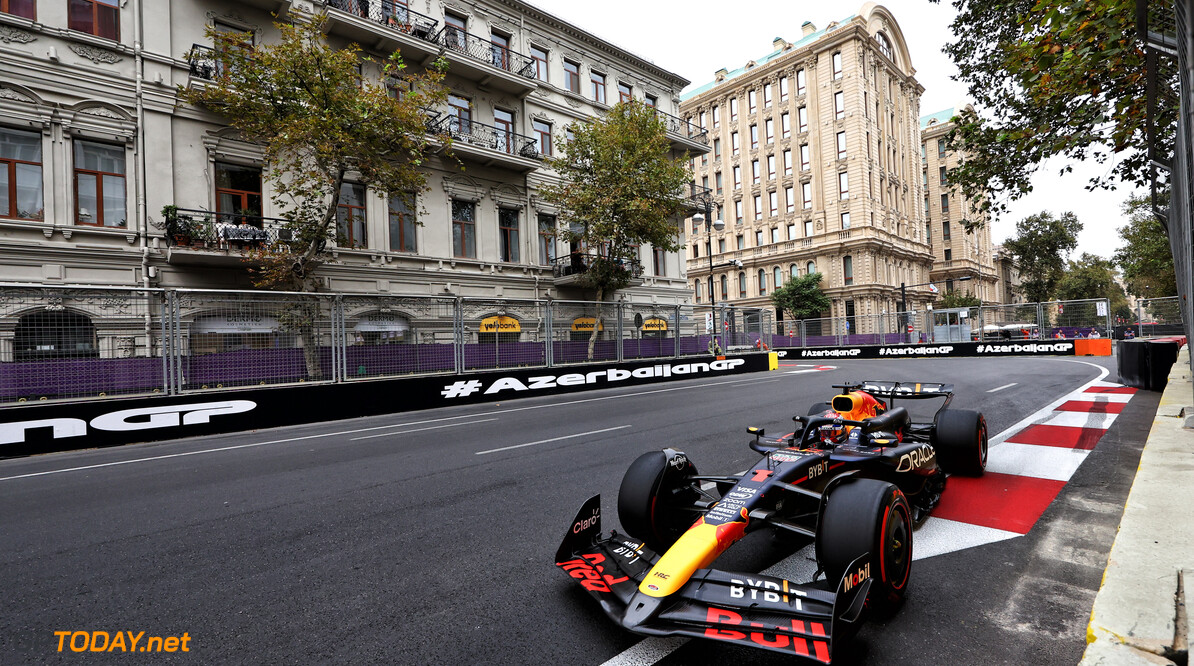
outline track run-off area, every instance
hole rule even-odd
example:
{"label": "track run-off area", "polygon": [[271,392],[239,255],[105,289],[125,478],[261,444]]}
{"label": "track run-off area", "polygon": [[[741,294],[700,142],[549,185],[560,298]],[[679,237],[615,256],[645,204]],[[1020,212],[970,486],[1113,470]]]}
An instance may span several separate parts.
{"label": "track run-off area", "polygon": [[[979,479],[951,478],[941,504],[914,535],[915,562],[907,601],[896,615],[869,623],[840,656],[843,663],[1073,664],[1082,656],[1087,618],[1159,395],[1118,387],[1113,358],[984,358],[970,359],[783,361],[777,371],[489,403],[310,425],[0,461],[0,551],[7,602],[0,607],[0,664],[70,662],[80,655],[58,649],[60,631],[145,632],[146,636],[189,636],[189,652],[155,654],[155,660],[231,663],[277,662],[630,664],[791,663],[784,656],[703,640],[645,639],[617,628],[551,561],[576,508],[595,492],[603,495],[604,529],[617,528],[616,491],[626,468],[641,452],[667,446],[685,451],[702,473],[739,473],[757,459],[744,428],[757,425],[776,435],[791,430],[791,417],[834,395],[830,384],[870,379],[954,383],[954,407],[984,411],[992,437],[988,473]],[[807,580],[816,568],[809,548],[797,551],[761,532],[730,548],[714,566]],[[376,400],[400,402],[402,395],[377,395]]]}

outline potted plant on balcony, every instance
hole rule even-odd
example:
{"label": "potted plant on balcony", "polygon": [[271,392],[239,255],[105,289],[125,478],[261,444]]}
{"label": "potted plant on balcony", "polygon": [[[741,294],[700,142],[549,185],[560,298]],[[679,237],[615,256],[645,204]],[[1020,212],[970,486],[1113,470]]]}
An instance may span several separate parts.
{"label": "potted plant on balcony", "polygon": [[160,210],[166,221],[166,230],[168,238],[172,240],[174,245],[181,246],[188,246],[192,243],[193,227],[191,219],[184,215],[179,215],[177,206],[167,205]]}

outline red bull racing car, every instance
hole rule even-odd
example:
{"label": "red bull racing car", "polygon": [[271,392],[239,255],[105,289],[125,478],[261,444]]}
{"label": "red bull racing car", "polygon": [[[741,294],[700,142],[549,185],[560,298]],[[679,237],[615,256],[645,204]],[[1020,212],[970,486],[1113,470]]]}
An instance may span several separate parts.
{"label": "red bull racing car", "polygon": [[[982,413],[951,408],[952,384],[870,381],[833,387],[842,391],[829,402],[814,405],[807,416],[795,416],[795,432],[771,439],[759,428],[747,429],[754,437],[749,446],[763,456],[743,474],[703,475],[683,452],[669,448],[643,454],[631,464],[619,488],[618,515],[625,534],[601,532],[600,494],[589,499],[579,511],[556,554],[556,564],[595,598],[608,616],[628,630],[645,635],[705,637],[831,662],[836,647],[855,633],[870,611],[896,609],[906,593],[911,571],[913,530],[938,503],[948,474],[982,475],[987,460],[987,427]],[[727,572],[710,567],[722,552],[749,533],[762,529],[813,541],[819,570],[812,581],[801,583],[764,575]],[[931,421],[917,424],[897,401],[942,399]]]}

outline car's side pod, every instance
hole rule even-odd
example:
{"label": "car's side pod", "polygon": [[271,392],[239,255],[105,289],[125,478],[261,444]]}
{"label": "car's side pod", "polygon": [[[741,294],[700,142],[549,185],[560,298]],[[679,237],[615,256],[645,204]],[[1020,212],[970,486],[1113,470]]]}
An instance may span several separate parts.
{"label": "car's side pod", "polygon": [[564,562],[574,554],[591,546],[601,534],[601,495],[597,494],[588,499],[581,507],[572,522],[570,527],[556,553],[556,562]]}

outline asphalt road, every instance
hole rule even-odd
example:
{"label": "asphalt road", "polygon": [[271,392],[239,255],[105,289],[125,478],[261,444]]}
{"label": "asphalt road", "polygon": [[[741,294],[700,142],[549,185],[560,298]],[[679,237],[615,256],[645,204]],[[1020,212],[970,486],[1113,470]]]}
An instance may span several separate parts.
{"label": "asphalt road", "polygon": [[[190,635],[190,652],[157,655],[159,661],[221,663],[503,663],[600,664],[639,644],[639,638],[615,628],[588,597],[552,566],[553,553],[578,506],[592,493],[603,493],[607,529],[616,526],[616,490],[627,464],[643,451],[670,445],[685,450],[703,472],[736,472],[755,461],[744,427],[756,424],[775,434],[790,430],[790,417],[831,396],[830,383],[866,379],[945,381],[957,384],[956,407],[982,410],[994,435],[1112,367],[1112,359],[1004,358],[824,362],[839,369],[796,375],[792,370],[514,401],[230,435],[0,461],[0,664],[71,662],[80,655],[57,653],[59,630],[145,631],[147,635]],[[844,661],[870,664],[945,663],[1073,664],[1082,653],[1086,619],[1159,394],[1138,393],[1028,536],[917,561],[908,601],[898,615],[865,628]],[[780,662],[767,653],[696,640],[662,656],[664,663]],[[790,555],[761,534],[749,537],[718,561],[719,568],[759,572]],[[95,655],[87,661],[127,661],[127,655]],[[402,395],[380,395],[375,399],[401,401]]]}

